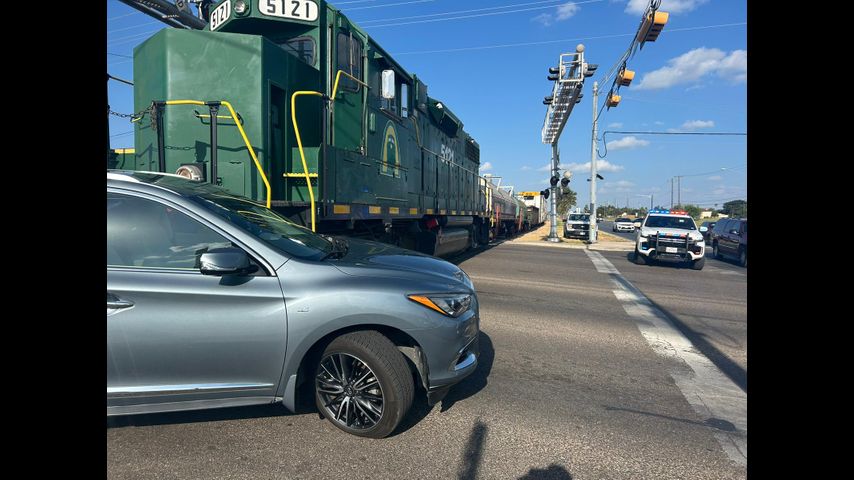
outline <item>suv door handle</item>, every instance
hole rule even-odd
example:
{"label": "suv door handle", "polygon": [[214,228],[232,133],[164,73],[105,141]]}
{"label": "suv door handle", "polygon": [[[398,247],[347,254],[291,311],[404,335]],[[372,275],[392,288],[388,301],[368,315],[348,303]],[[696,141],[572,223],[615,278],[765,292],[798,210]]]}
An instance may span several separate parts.
{"label": "suv door handle", "polygon": [[124,300],[113,294],[107,292],[106,304],[107,308],[112,309],[120,309],[132,307],[134,304],[132,301]]}

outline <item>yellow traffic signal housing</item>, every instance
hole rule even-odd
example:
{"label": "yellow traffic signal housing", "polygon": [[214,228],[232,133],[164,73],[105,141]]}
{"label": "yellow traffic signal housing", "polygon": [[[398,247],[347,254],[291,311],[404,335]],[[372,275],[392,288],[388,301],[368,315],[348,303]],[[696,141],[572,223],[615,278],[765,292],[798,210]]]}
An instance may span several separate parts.
{"label": "yellow traffic signal housing", "polygon": [[621,99],[621,95],[611,94],[608,98],[606,102],[607,107],[611,108],[612,107],[616,107],[619,103]]}
{"label": "yellow traffic signal housing", "polygon": [[635,76],[635,72],[633,71],[624,69],[620,73],[618,77],[618,81],[621,86],[629,86]]}
{"label": "yellow traffic signal housing", "polygon": [[657,38],[669,19],[669,13],[665,12],[655,12],[654,14],[650,14],[645,17],[643,24],[638,34],[637,41],[642,43],[647,42],[654,42]]}

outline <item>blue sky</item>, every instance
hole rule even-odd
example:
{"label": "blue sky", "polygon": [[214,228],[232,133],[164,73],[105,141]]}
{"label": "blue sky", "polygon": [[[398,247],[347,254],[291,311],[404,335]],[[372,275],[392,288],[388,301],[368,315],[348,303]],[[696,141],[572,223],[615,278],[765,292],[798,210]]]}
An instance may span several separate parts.
{"label": "blue sky", "polygon": [[[593,81],[600,80],[628,48],[648,0],[367,0],[331,1],[379,42],[409,71],[427,83],[430,95],[445,102],[463,122],[466,129],[481,145],[482,172],[502,176],[504,185],[514,185],[517,191],[546,189],[551,149],[540,140],[546,108],[541,99],[550,94],[553,83],[546,80],[548,67],[557,65],[560,54],[574,52],[577,43],[584,43],[587,62],[599,64],[597,74],[585,81],[583,102],[575,106],[560,140],[561,168],[573,170],[572,189],[578,192],[578,203],[589,203]],[[637,72],[632,86],[622,88],[620,105],[604,112],[599,118],[600,155],[605,153],[602,131],[747,132],[746,0],[663,0],[660,9],[670,13],[669,21],[655,43],[648,43],[628,61],[628,68]],[[735,199],[747,199],[746,168],[747,136],[657,136],[607,133],[607,155],[597,161],[603,180],[597,184],[598,203],[648,207],[650,194],[658,205],[670,206],[671,178],[681,174],[681,201],[711,207]],[[163,24],[115,0],[107,0],[107,62],[110,75],[133,80],[132,50],[135,46],[163,28]],[[115,112],[129,113],[133,110],[131,86],[109,81],[110,105]],[[111,116],[110,131],[114,148],[134,146],[129,120]]]}

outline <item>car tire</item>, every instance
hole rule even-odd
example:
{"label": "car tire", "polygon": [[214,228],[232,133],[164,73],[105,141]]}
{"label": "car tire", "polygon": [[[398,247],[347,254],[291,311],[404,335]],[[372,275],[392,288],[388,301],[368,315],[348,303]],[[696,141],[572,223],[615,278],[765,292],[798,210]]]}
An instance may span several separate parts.
{"label": "car tire", "polygon": [[337,337],[329,344],[321,355],[315,370],[315,398],[318,411],[337,428],[357,436],[373,438],[384,438],[394,431],[411,407],[414,395],[414,384],[412,374],[403,356],[389,339],[376,331],[357,331]]}
{"label": "car tire", "polygon": [[702,270],[704,266],[705,262],[705,258],[704,257],[697,260],[692,261],[691,266],[692,270]]}
{"label": "car tire", "polygon": [[716,259],[720,260],[723,258],[719,250],[718,245],[719,244],[715,243],[713,245],[713,257]]}
{"label": "car tire", "polygon": [[747,266],[747,254],[746,250],[742,250],[740,254],[739,262],[742,267],[746,268]]}
{"label": "car tire", "polygon": [[638,265],[646,265],[648,262],[646,257],[639,253],[637,246],[634,253],[634,263]]}

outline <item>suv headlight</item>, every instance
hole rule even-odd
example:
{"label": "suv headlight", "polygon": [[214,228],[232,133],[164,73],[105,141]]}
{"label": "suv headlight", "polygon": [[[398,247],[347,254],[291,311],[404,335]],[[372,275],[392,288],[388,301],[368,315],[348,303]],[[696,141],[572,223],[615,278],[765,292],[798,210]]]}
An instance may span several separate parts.
{"label": "suv headlight", "polygon": [[427,295],[407,295],[407,298],[424,306],[451,317],[457,318],[471,308],[472,294],[429,294]]}
{"label": "suv headlight", "polygon": [[643,238],[647,238],[648,236],[648,234],[643,232],[641,229],[639,232],[639,236]]}

